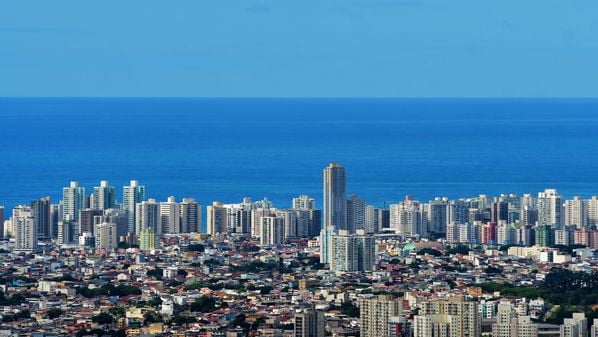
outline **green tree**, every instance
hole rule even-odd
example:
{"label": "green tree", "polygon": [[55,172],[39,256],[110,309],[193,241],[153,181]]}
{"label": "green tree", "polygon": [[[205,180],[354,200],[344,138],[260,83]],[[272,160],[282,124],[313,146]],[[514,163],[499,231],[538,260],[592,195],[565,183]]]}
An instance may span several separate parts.
{"label": "green tree", "polygon": [[51,308],[46,313],[49,319],[55,319],[61,316],[64,312],[64,311],[58,308]]}
{"label": "green tree", "polygon": [[359,308],[350,301],[347,301],[342,303],[341,308],[341,312],[346,315],[350,317],[359,317],[360,312]]}
{"label": "green tree", "polygon": [[196,302],[191,303],[190,307],[190,311],[197,312],[202,312],[204,313],[213,311],[216,307],[216,302],[214,298],[206,296],[202,296],[195,301]]}
{"label": "green tree", "polygon": [[103,325],[106,325],[114,323],[114,318],[111,314],[103,312],[99,314],[92,317],[92,322]]}

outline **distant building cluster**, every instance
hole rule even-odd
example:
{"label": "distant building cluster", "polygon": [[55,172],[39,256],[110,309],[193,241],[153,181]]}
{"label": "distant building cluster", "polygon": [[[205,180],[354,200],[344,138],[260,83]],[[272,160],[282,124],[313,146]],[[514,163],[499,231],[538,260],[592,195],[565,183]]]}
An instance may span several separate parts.
{"label": "distant building cluster", "polygon": [[78,246],[101,249],[109,251],[116,249],[119,243],[136,244],[141,240],[145,248],[152,249],[161,235],[197,232],[201,231],[202,215],[201,205],[192,198],[184,198],[181,202],[177,202],[174,197],[169,197],[167,201],[158,202],[154,199],[146,199],[145,188],[133,179],[129,186],[123,186],[123,204],[117,203],[115,186],[110,186],[107,181],[101,181],[99,186],[94,187],[92,194],[88,196],[85,189],[73,180],[68,187],[63,188],[63,198],[58,204],[52,204],[48,196],[31,202],[30,205],[20,205],[15,207],[10,218],[4,222],[4,207],[0,208],[0,214],[3,224],[2,230],[3,238],[13,238],[15,251],[34,252],[38,250],[38,241],[55,240],[58,244],[68,246]]}
{"label": "distant building cluster", "polygon": [[0,250],[0,336],[164,336],[239,337],[598,337],[598,197],[565,199],[553,188],[537,194],[485,196],[452,200],[440,197],[423,203],[408,195],[402,202],[376,207],[346,190],[346,169],[336,162],[324,167],[321,210],[313,196],[299,195],[290,201],[290,207],[277,208],[268,198],[256,201],[246,197],[239,203],[213,202],[205,208],[207,233],[201,233],[203,208],[195,199],[168,197],[164,202],[147,197],[145,187],[134,180],[124,187],[120,203],[114,186],[103,180],[89,195],[76,181],[63,188],[62,200],[53,204],[48,196],[14,208],[5,222],[5,209],[0,206],[3,239]]}

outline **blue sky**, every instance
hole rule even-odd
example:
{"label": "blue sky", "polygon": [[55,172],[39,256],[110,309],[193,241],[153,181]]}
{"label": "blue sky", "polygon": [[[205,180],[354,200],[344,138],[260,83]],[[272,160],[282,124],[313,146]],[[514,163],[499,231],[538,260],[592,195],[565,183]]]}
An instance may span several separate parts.
{"label": "blue sky", "polygon": [[568,1],[540,0],[423,0],[224,0],[126,1],[0,0],[0,96],[144,96],[255,97],[598,97],[598,2],[594,0]]}

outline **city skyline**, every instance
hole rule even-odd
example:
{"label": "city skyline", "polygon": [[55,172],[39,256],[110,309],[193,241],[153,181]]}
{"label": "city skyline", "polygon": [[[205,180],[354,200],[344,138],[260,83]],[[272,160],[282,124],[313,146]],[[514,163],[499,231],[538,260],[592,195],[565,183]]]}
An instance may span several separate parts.
{"label": "city skyline", "polygon": [[115,1],[30,0],[0,2],[0,337],[598,337],[598,21],[596,0],[561,1],[385,0]]}

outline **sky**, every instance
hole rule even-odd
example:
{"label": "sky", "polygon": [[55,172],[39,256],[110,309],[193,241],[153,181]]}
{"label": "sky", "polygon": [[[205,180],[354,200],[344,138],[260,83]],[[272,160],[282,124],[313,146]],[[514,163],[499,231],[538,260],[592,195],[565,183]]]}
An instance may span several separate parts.
{"label": "sky", "polygon": [[0,96],[175,97],[561,97],[598,97],[598,1],[594,0],[302,0],[177,0],[172,1],[132,0],[75,1],[55,0],[0,0]]}

